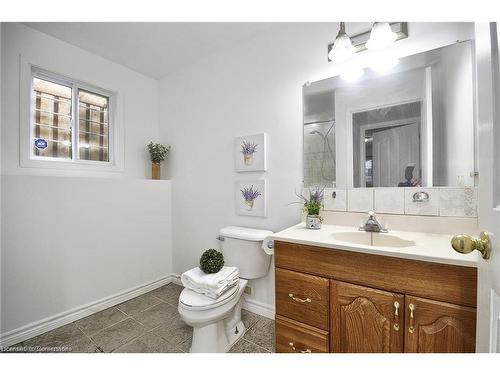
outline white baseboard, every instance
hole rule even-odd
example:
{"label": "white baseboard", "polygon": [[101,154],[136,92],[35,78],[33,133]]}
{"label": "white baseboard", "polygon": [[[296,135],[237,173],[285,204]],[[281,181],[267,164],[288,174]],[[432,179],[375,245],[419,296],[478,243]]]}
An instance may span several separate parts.
{"label": "white baseboard", "polygon": [[[244,296],[243,308],[249,311],[254,313],[275,320],[275,309],[273,305],[268,305],[250,298],[246,296]],[[172,282],[179,285],[183,285],[180,280],[180,275],[176,274],[172,275],[173,279]]]}
{"label": "white baseboard", "polygon": [[249,311],[254,313],[274,320],[275,318],[275,309],[273,305],[264,304],[264,303],[254,300],[245,296],[245,299],[243,304],[243,308]]}
{"label": "white baseboard", "polygon": [[157,280],[135,287],[114,295],[52,316],[7,332],[0,336],[0,346],[7,347],[70,323],[108,308],[121,303],[157,288],[172,282],[179,283],[178,275],[174,274],[170,274]]}

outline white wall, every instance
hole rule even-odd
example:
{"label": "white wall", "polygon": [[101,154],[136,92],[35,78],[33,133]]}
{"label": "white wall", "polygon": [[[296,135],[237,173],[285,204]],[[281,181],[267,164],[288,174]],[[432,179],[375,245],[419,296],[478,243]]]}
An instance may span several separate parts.
{"label": "white wall", "polygon": [[[326,46],[335,36],[337,31],[332,24],[317,23],[313,24],[285,24],[231,50],[203,59],[196,64],[163,79],[160,84],[160,140],[173,145],[171,177],[173,182],[173,247],[174,271],[181,272],[196,265],[203,249],[217,245],[215,238],[219,228],[225,225],[237,225],[280,230],[299,221],[299,208],[288,204],[297,200],[293,190],[300,187],[302,174],[302,85],[307,81],[314,81],[337,75],[340,68],[328,63],[326,57]],[[395,49],[398,56],[406,56],[453,43],[458,39],[467,39],[473,34],[472,24],[444,24],[420,23],[409,25],[410,38],[397,42]],[[269,169],[267,173],[236,174],[233,170],[232,142],[234,137],[266,131],[269,135]],[[251,178],[266,177],[268,181],[268,218],[256,218],[237,216],[234,209],[234,181],[240,178]],[[257,282],[256,300],[267,305],[274,305],[273,271],[269,276]],[[370,24],[347,25],[349,33],[366,30]],[[366,54],[357,54],[356,59],[365,58]]]}
{"label": "white wall", "polygon": [[[171,195],[169,181],[143,181],[151,175],[145,146],[149,141],[158,139],[158,82],[128,69],[22,25],[4,23],[2,31],[2,115],[2,203],[2,227],[1,332],[5,333],[23,326],[110,296],[168,275],[172,270],[171,233]],[[120,173],[95,173],[91,175],[64,171],[24,168],[19,167],[19,68],[20,54],[50,63],[50,67],[58,72],[95,85],[117,91],[122,98],[125,147],[124,171]]]}
{"label": "white wall", "polygon": [[2,333],[113,295],[166,276],[170,271],[170,256],[169,249],[171,221],[169,212],[170,200],[170,181],[107,179],[94,180],[90,178],[10,175],[4,176],[2,191],[2,220],[3,224],[2,263]]}

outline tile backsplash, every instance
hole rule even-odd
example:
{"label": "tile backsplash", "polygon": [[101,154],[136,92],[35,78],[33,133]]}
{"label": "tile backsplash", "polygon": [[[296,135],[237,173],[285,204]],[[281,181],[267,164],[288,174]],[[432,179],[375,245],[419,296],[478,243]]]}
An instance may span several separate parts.
{"label": "tile backsplash", "polygon": [[[372,210],[378,213],[408,215],[440,216],[455,217],[477,217],[477,189],[470,187],[449,187],[415,188],[378,188],[368,189],[364,188],[346,189],[325,189],[324,196],[324,210],[331,211],[366,212]],[[418,200],[416,193],[424,193],[425,199]]]}
{"label": "tile backsplash", "polygon": [[374,210],[378,213],[403,214],[405,213],[405,197],[404,190],[400,188],[382,188],[374,190]]}
{"label": "tile backsplash", "polygon": [[373,189],[358,188],[356,189],[351,189],[347,190],[347,211],[360,212],[366,212],[374,209],[374,196]]}

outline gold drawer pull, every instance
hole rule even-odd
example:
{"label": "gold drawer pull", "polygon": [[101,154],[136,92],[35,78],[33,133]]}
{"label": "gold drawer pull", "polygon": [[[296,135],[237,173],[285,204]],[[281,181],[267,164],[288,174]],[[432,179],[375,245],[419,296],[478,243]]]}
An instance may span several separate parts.
{"label": "gold drawer pull", "polygon": [[292,299],[297,302],[304,303],[308,302],[309,304],[311,301],[311,299],[310,298],[302,299],[299,298],[294,296],[291,292],[288,296]]}
{"label": "gold drawer pull", "polygon": [[[289,345],[292,349],[293,351],[297,351],[297,349],[295,347],[293,342],[290,342]],[[305,349],[307,350],[298,351],[301,353],[312,353],[310,349]]]}
{"label": "gold drawer pull", "polygon": [[412,304],[410,303],[408,307],[409,307],[410,313],[410,325],[408,329],[410,331],[408,332],[412,334],[415,332],[414,321],[414,312],[415,308],[414,304]]}

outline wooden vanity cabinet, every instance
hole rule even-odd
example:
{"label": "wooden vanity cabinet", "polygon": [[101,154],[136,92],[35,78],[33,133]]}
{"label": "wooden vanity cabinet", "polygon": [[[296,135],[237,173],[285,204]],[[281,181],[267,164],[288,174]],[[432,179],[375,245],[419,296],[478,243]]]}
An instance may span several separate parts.
{"label": "wooden vanity cabinet", "polygon": [[275,241],[276,285],[276,352],[285,352],[390,353],[407,352],[434,353],[475,352],[476,298],[477,269],[470,267],[464,267],[368,254]]}
{"label": "wooden vanity cabinet", "polygon": [[333,352],[350,353],[394,353],[403,352],[404,328],[404,316],[400,317],[404,308],[404,295],[384,291],[332,280],[330,285],[331,295],[330,299],[332,328],[331,333],[331,344]]}
{"label": "wooden vanity cabinet", "polygon": [[[470,307],[462,306],[410,296],[406,296],[406,309],[405,352],[414,353],[470,353],[475,352],[476,309]],[[413,309],[413,317],[409,314]],[[410,309],[410,305],[414,306]]]}

